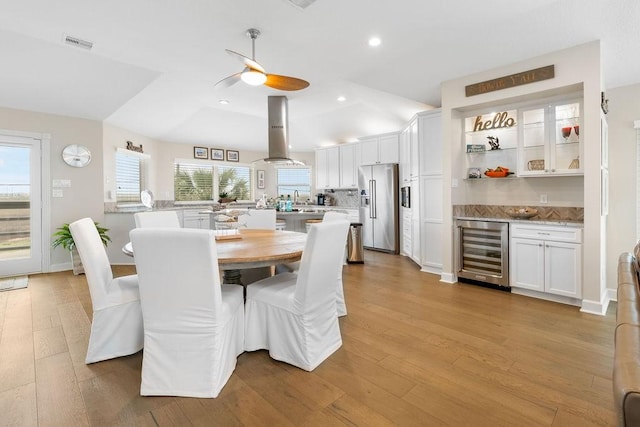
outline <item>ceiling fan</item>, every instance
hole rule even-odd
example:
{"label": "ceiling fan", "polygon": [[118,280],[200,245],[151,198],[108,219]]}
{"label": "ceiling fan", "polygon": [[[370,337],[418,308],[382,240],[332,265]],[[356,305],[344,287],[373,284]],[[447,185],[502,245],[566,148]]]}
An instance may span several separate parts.
{"label": "ceiling fan", "polygon": [[228,49],[225,49],[228,54],[242,62],[245,66],[242,72],[236,73],[221,80],[214,85],[216,89],[229,87],[241,80],[250,85],[256,86],[263,85],[279,90],[292,91],[304,89],[309,86],[309,82],[298,78],[273,74],[267,74],[265,70],[260,64],[255,61],[255,41],[260,34],[259,30],[253,28],[246,30],[246,35],[252,39],[252,58],[248,57]]}

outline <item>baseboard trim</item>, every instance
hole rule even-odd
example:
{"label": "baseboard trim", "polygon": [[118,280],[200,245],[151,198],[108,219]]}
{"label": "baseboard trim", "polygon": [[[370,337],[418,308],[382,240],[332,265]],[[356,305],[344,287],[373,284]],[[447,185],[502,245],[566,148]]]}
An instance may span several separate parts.
{"label": "baseboard trim", "polygon": [[66,262],[64,263],[50,264],[48,273],[49,272],[58,272],[72,270],[72,263],[70,262]]}
{"label": "baseboard trim", "polygon": [[585,313],[603,316],[606,314],[608,306],[610,300],[608,296],[608,291],[604,291],[602,297],[602,301],[597,301],[582,299],[582,306],[580,311]]}
{"label": "baseboard trim", "polygon": [[455,274],[443,272],[442,274],[441,272],[441,277],[440,282],[451,284],[453,284],[457,282],[457,278]]}

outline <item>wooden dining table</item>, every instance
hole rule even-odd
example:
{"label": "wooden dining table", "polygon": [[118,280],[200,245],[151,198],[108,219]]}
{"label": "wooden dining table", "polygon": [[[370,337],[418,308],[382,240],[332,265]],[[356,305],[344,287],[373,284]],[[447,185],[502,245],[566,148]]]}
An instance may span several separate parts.
{"label": "wooden dining table", "polygon": [[[241,270],[245,269],[266,267],[293,262],[300,260],[306,242],[307,234],[297,232],[274,230],[250,229],[226,230],[215,231],[219,267],[223,270],[223,283],[234,284],[242,284]],[[122,249],[126,255],[135,256],[130,241]]]}

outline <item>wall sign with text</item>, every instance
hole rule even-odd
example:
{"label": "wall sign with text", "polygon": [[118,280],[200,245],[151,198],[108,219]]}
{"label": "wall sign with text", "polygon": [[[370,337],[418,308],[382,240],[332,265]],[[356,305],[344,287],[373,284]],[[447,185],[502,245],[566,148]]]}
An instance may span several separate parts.
{"label": "wall sign with text", "polygon": [[465,131],[467,148],[467,152],[477,152],[502,149],[503,148],[515,148],[517,145],[517,110],[509,110],[507,111],[499,111],[468,117],[465,120]]}

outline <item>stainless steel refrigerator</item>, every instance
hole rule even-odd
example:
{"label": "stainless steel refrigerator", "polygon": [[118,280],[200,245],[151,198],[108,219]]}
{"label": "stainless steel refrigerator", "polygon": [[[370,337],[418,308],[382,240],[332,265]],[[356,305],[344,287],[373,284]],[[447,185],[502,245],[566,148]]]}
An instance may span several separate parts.
{"label": "stainless steel refrigerator", "polygon": [[359,213],[360,221],[363,225],[362,236],[364,248],[399,254],[399,218],[398,195],[398,164],[377,164],[361,166],[359,172],[358,184],[360,197],[360,204]]}

